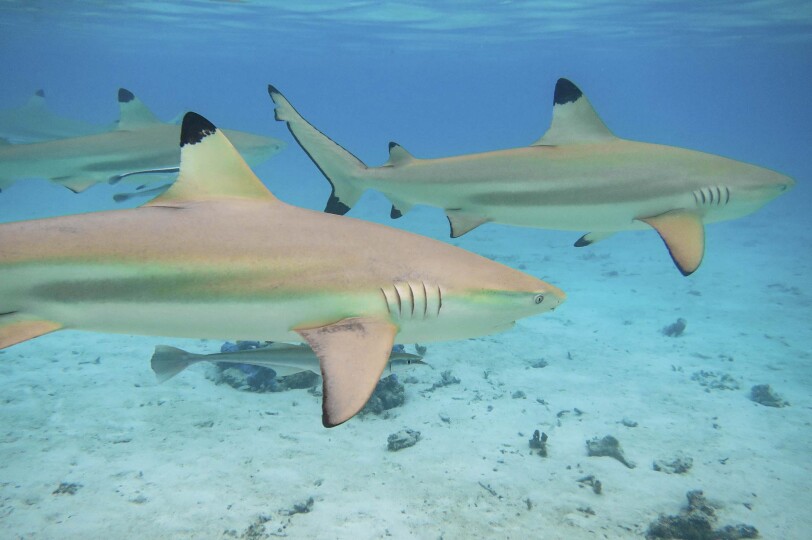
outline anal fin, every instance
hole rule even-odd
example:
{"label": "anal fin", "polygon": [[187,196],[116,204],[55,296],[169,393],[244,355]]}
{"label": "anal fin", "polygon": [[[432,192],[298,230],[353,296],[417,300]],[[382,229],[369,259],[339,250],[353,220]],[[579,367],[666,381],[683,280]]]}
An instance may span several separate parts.
{"label": "anal fin", "polygon": [[701,218],[698,214],[683,210],[674,210],[655,216],[639,219],[654,228],[659,234],[666,245],[673,260],[677,267],[685,277],[691,274],[700,266],[704,253],[704,226]]}
{"label": "anal fin", "polygon": [[615,233],[615,231],[599,231],[597,232],[593,232],[587,233],[578,239],[574,244],[575,247],[584,247],[595,243],[607,238]]}
{"label": "anal fin", "polygon": [[0,315],[0,350],[11,346],[43,335],[63,328],[61,324],[51,321],[39,319],[22,314],[14,312]]}
{"label": "anal fin", "polygon": [[348,420],[362,409],[374,390],[388,362],[397,329],[389,320],[363,317],[345,319],[326,326],[295,330],[305,339],[319,359],[323,380],[323,426],[334,427]]}

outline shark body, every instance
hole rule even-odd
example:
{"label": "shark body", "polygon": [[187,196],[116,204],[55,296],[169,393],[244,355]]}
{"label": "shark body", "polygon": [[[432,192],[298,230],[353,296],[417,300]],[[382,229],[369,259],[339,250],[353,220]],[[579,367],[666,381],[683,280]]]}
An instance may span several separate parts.
{"label": "shark body", "polygon": [[96,125],[56,115],[47,106],[44,90],[38,90],[25,104],[19,107],[0,110],[0,137],[16,143],[24,143],[97,134],[113,129],[113,126]]}
{"label": "shark body", "polygon": [[552,229],[587,231],[574,245],[585,246],[619,231],[652,227],[659,232],[679,270],[686,276],[698,268],[704,253],[704,223],[738,218],[755,211],[794,184],[793,180],[777,172],[715,155],[680,148],[621,139],[608,130],[579,88],[564,78],[556,84],[551,127],[540,139],[528,147],[435,159],[416,159],[398,144],[390,143],[390,158],[382,167],[368,167],[306,121],[277,89],[269,86],[269,93],[276,106],[276,119],[286,122],[292,134],[334,187],[325,212],[345,214],[367,188],[382,191],[392,202],[391,218],[399,218],[417,203],[443,208],[451,225],[451,237],[458,237],[486,222]]}
{"label": "shark body", "polygon": [[[68,188],[75,192],[80,192],[100,182],[134,181],[141,187],[165,184],[177,173],[180,155],[177,143],[180,135],[180,125],[159,121],[146,106],[128,90],[119,89],[119,102],[121,114],[117,129],[99,134],[26,144],[0,144],[0,190],[22,178],[45,178]],[[249,163],[257,164],[278,152],[285,144],[280,140],[243,132],[226,130],[227,134]]]}
{"label": "shark body", "polygon": [[[319,360],[310,347],[302,344],[271,343],[253,349],[207,354],[196,354],[174,347],[163,345],[157,346],[151,360],[151,366],[159,382],[164,382],[195,363],[204,362],[254,365],[274,370],[278,378],[306,371],[320,374]],[[387,365],[391,369],[414,365],[426,364],[419,355],[392,350]]]}
{"label": "shark body", "polygon": [[402,344],[463,338],[503,331],[518,319],[556,308],[566,297],[559,289],[536,278],[445,243],[384,226],[290,206],[276,199],[251,171],[222,132],[202,117],[188,112],[181,130],[181,162],[178,180],[162,195],[139,208],[0,224],[0,349],[63,328],[115,333],[238,340],[306,341],[319,359],[324,382],[323,424],[330,427],[349,419],[365,404],[385,367],[396,336]]}

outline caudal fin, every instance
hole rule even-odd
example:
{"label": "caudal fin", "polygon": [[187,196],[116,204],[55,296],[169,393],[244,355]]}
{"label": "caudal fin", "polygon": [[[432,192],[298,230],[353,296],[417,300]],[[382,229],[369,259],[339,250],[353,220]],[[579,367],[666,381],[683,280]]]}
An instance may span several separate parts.
{"label": "caudal fin", "polygon": [[268,92],[275,105],[275,120],[286,122],[291,134],[331,184],[332,192],[325,208],[325,212],[342,215],[347,213],[358,200],[365,189],[359,182],[360,175],[368,168],[356,157],[322,133],[303,118],[274,86],[268,85]]}
{"label": "caudal fin", "polygon": [[195,363],[201,361],[200,355],[193,354],[178,348],[161,345],[157,345],[151,361],[151,366],[159,383],[165,382]]}

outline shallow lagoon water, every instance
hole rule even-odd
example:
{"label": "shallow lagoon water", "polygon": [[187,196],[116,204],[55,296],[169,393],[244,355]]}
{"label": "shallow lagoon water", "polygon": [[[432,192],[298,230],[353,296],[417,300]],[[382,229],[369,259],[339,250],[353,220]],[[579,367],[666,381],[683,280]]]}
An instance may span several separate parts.
{"label": "shallow lagoon water", "polygon": [[[707,151],[778,170],[796,179],[796,188],[751,217],[707,226],[706,260],[693,276],[682,278],[653,231],[625,232],[589,248],[573,249],[577,234],[487,224],[456,240],[448,239],[447,221],[439,210],[419,206],[397,222],[389,221],[389,203],[380,193],[368,192],[349,215],[439,238],[525,271],[565,289],[569,301],[554,313],[523,320],[509,332],[471,340],[431,344],[425,357],[434,369],[414,369],[405,404],[386,417],[366,416],[329,431],[320,426],[320,399],[302,390],[258,395],[211,383],[202,364],[159,386],[148,366],[154,344],[169,344],[200,352],[217,352],[222,342],[60,332],[0,352],[2,436],[0,447],[0,530],[9,538],[218,538],[284,535],[293,538],[642,538],[657,515],[679,513],[690,490],[701,489],[715,506],[719,525],[750,523],[766,538],[804,538],[809,529],[810,315],[809,138],[812,53],[810,8],[801,2],[719,3],[711,8],[676,3],[467,3],[464,8],[424,3],[311,3],[296,9],[277,2],[145,2],[116,6],[95,2],[5,2],[0,57],[6,67],[0,109],[19,105],[40,87],[56,113],[100,124],[116,119],[116,89],[129,88],[163,120],[192,109],[220,125],[284,139],[288,147],[255,170],[277,196],[293,204],[321,210],[330,186],[277,121],[265,88],[271,82],[314,124],[371,166],[385,162],[390,139],[419,157],[435,157],[527,145],[547,130],[556,78],[565,76],[579,84],[610,129],[622,137]],[[0,193],[0,220],[9,221],[114,208],[112,186],[97,186],[79,196],[40,180],[25,180]],[[586,440],[616,436],[634,470],[608,457],[587,457]],[[761,406],[748,399],[751,386],[769,383],[790,405],[781,409]],[[654,471],[651,463],[681,454],[691,456],[694,466],[684,475]],[[404,428],[422,432],[417,445],[397,452],[387,451],[387,436]],[[532,454],[528,442],[536,428],[549,436],[547,458]],[[660,330],[682,317],[688,325],[680,337],[667,337]],[[447,369],[461,382],[429,390]],[[579,480],[591,475],[601,480],[600,495]]]}

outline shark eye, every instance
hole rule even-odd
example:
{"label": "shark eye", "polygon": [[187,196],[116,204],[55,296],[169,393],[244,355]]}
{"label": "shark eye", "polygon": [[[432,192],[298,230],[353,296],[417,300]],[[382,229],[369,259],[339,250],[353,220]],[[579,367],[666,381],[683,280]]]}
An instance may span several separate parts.
{"label": "shark eye", "polygon": [[534,297],[534,303],[537,304],[541,304],[544,300],[544,295],[540,294],[539,294]]}

